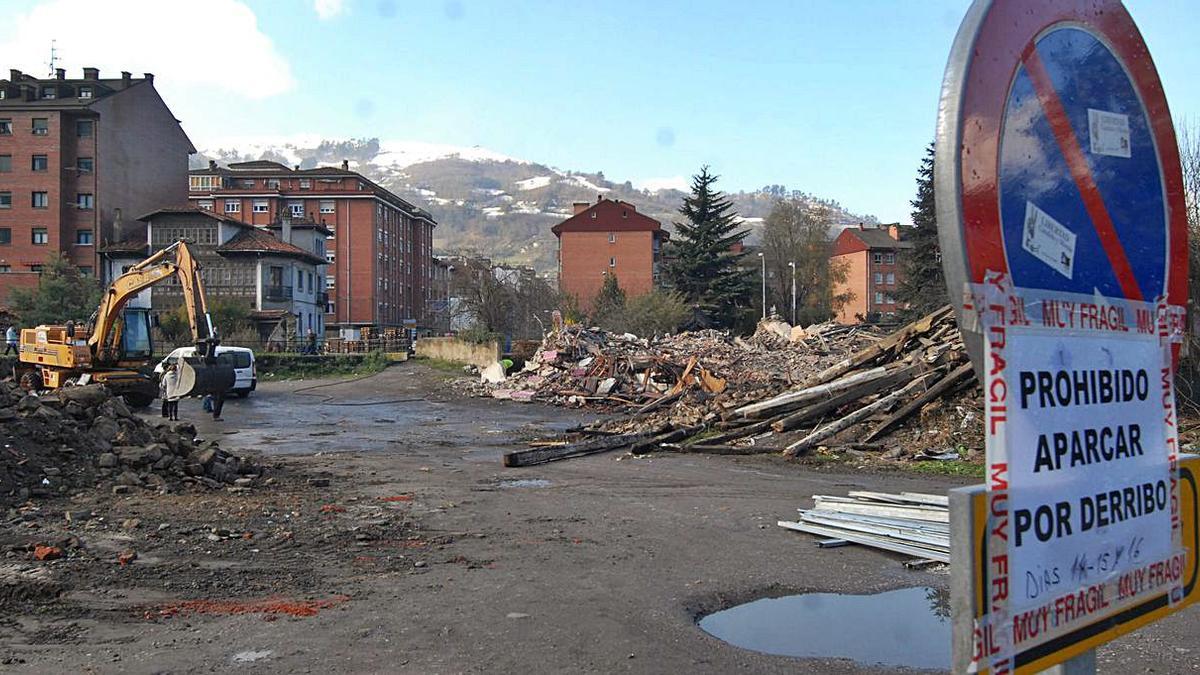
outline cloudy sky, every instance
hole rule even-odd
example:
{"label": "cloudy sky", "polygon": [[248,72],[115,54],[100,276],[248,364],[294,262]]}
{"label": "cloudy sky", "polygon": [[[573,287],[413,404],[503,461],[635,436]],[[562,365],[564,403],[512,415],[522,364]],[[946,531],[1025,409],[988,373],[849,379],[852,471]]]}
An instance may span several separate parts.
{"label": "cloudy sky", "polygon": [[[62,67],[155,73],[157,86],[198,147],[210,147],[229,137],[372,137],[474,146],[570,169],[605,172],[607,178],[649,186],[678,184],[702,164],[711,164],[731,190],[779,184],[837,200],[853,210],[907,223],[915,173],[924,146],[933,136],[939,87],[949,47],[968,4],[967,0],[757,0],[750,2],[703,0],[511,0],[1,0],[0,67],[43,74],[55,39]],[[1128,5],[1152,49],[1175,117],[1200,118],[1200,52],[1193,43],[1200,30],[1200,5],[1192,0],[1128,0]]]}

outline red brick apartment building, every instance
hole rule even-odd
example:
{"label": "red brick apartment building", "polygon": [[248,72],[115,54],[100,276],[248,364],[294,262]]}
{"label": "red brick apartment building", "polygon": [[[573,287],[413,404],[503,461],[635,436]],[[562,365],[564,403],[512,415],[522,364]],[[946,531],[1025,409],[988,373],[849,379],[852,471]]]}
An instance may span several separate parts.
{"label": "red brick apartment building", "polygon": [[433,307],[433,231],[436,224],[429,214],[348,168],[347,161],[341,167],[291,168],[273,161],[251,161],[222,167],[211,161],[208,168],[192,170],[189,175],[189,200],[194,206],[264,228],[280,222],[286,215],[294,224],[307,221],[322,224],[333,233],[326,245],[326,283],[328,296],[325,325],[332,329],[352,329],[366,326],[397,327],[414,322],[429,327],[436,319]]}
{"label": "red brick apartment building", "polygon": [[905,251],[912,248],[912,242],[901,239],[901,227],[897,224],[869,227],[861,224],[844,229],[834,241],[831,256],[834,263],[847,265],[847,279],[834,288],[835,295],[849,290],[854,297],[840,309],[837,321],[848,324],[892,319],[898,308],[895,295],[903,276],[903,258]]}
{"label": "red brick apartment building", "polygon": [[558,239],[559,290],[574,296],[582,310],[589,311],[591,303],[602,287],[606,275],[615,274],[621,287],[630,298],[654,290],[658,282],[662,243],[669,238],[669,233],[662,229],[659,221],[638,212],[633,204],[599,197],[596,203],[578,202],[574,203],[574,215],[551,228]]}
{"label": "red brick apartment building", "polygon": [[120,78],[102,78],[96,68],[84,68],[80,79],[68,79],[63,68],[45,80],[11,69],[9,79],[0,79],[0,305],[6,303],[11,289],[36,286],[39,272],[50,255],[58,252],[89,275],[98,270],[97,246],[126,238],[137,224],[133,219],[162,205],[185,202],[188,158],[195,148],[154,87],[154,76],[147,72],[141,79],[123,71]]}

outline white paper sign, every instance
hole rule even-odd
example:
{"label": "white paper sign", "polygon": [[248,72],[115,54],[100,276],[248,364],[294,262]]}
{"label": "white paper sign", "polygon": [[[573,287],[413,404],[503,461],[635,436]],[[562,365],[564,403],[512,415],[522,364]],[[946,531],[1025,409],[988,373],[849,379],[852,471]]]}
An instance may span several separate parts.
{"label": "white paper sign", "polygon": [[1072,279],[1077,235],[1040,209],[1031,202],[1027,202],[1022,240],[1022,248],[1066,277]]}
{"label": "white paper sign", "polygon": [[[1167,430],[1163,423],[1164,399],[1160,368],[1162,349],[1156,335],[1075,336],[1011,328],[1007,335],[1005,376],[1009,389],[1006,436],[1010,484],[1009,499],[1010,609],[1019,612],[1165,559],[1172,553],[1171,505],[1172,485],[1167,449]],[[1122,602],[1118,592],[1095,601],[1113,609]]]}
{"label": "white paper sign", "polygon": [[1129,119],[1127,115],[1092,109],[1088,108],[1088,112],[1091,152],[1095,154],[1127,158],[1131,158]]}

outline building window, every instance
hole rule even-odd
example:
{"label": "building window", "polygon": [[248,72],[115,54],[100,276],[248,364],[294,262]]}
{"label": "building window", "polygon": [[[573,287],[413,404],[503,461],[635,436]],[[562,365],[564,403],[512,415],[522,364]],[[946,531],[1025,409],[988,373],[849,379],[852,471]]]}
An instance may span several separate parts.
{"label": "building window", "polygon": [[253,213],[265,213],[269,212],[269,204],[267,200],[257,199],[253,201]]}
{"label": "building window", "polygon": [[82,229],[76,231],[76,239],[75,243],[78,245],[93,245],[93,231],[90,229]]}
{"label": "building window", "polygon": [[241,202],[238,200],[224,200],[224,213],[240,213],[241,207]]}
{"label": "building window", "polygon": [[321,200],[319,207],[321,213],[331,214],[335,212],[335,200]]}
{"label": "building window", "polygon": [[4,192],[0,192],[0,209],[10,209],[12,206],[12,197],[11,192],[6,191]]}
{"label": "building window", "polygon": [[48,118],[32,118],[32,133],[35,135],[48,135],[49,131],[48,122]]}
{"label": "building window", "polygon": [[77,120],[76,127],[77,136],[81,138],[88,137],[92,137],[94,129],[92,120]]}
{"label": "building window", "polygon": [[11,228],[5,228],[0,228],[0,245],[11,245],[12,237]]}
{"label": "building window", "polygon": [[57,99],[57,92],[56,88],[52,87],[42,87],[42,99]]}
{"label": "building window", "polygon": [[47,192],[33,192],[31,196],[31,204],[33,208],[48,208],[49,204]]}
{"label": "building window", "polygon": [[48,155],[33,155],[31,162],[31,170],[35,172],[43,172],[48,171]]}
{"label": "building window", "polygon": [[266,179],[265,184],[267,189],[279,189],[280,185],[280,181],[277,179]]}
{"label": "building window", "polygon": [[208,175],[198,175],[189,177],[189,189],[192,191],[202,191],[214,189],[220,185],[218,176]]}
{"label": "building window", "polygon": [[241,179],[236,182],[237,187],[244,189],[254,189],[255,185],[255,181],[252,179]]}
{"label": "building window", "polygon": [[48,244],[48,230],[45,228],[32,228],[31,241],[33,245],[44,245]]}
{"label": "building window", "polygon": [[77,158],[76,167],[79,173],[84,174],[93,172],[94,168],[94,160],[90,157],[81,157]]}
{"label": "building window", "polygon": [[881,292],[876,292],[874,295],[874,300],[876,305],[881,305],[884,301],[884,294]]}
{"label": "building window", "polygon": [[2,264],[4,265],[0,265],[0,274],[9,273],[11,272],[11,267],[6,264]]}
{"label": "building window", "polygon": [[590,216],[592,219],[596,219],[597,217],[597,213],[596,211],[592,211]]}
{"label": "building window", "polygon": [[609,243],[616,243],[616,234],[610,232],[608,235],[608,239]]}
{"label": "building window", "polygon": [[300,179],[299,184],[299,189],[311,189],[311,179]]}
{"label": "building window", "polygon": [[292,217],[297,218],[302,218],[305,213],[304,205],[303,202],[289,202],[289,210]]}
{"label": "building window", "polygon": [[212,211],[215,203],[211,200],[201,200],[197,202],[199,208],[205,210]]}
{"label": "building window", "polygon": [[79,88],[79,98],[88,99],[93,98],[93,91],[91,87],[84,86]]}
{"label": "building window", "polygon": [[38,274],[42,273],[43,269],[43,264],[29,264],[30,271]]}
{"label": "building window", "polygon": [[12,135],[12,123],[11,119],[0,119],[0,135]]}
{"label": "building window", "polygon": [[614,257],[610,257],[609,267],[611,268],[615,268],[616,264],[616,258]]}
{"label": "building window", "polygon": [[883,259],[882,253],[872,253],[872,259],[874,264],[881,264]]}
{"label": "building window", "polygon": [[79,193],[77,196],[77,200],[76,205],[79,210],[92,210],[94,207],[94,195],[89,193]]}
{"label": "building window", "polygon": [[93,274],[93,267],[89,266],[80,266],[79,269],[80,276],[85,277],[91,277]]}
{"label": "building window", "polygon": [[11,172],[12,168],[12,155],[0,155],[0,172]]}
{"label": "building window", "polygon": [[895,253],[885,253],[883,256],[883,264],[891,265],[895,263]]}
{"label": "building window", "polygon": [[873,274],[873,280],[876,285],[879,285],[883,283],[884,276],[881,272],[877,272]]}
{"label": "building window", "polygon": [[895,285],[895,274],[890,272],[886,275],[887,279],[886,283],[889,285]]}
{"label": "building window", "polygon": [[325,255],[326,262],[329,264],[333,264],[335,261],[335,253],[331,251],[327,251]]}
{"label": "building window", "polygon": [[335,285],[335,279],[331,276],[325,276],[325,287],[327,291],[334,289]]}

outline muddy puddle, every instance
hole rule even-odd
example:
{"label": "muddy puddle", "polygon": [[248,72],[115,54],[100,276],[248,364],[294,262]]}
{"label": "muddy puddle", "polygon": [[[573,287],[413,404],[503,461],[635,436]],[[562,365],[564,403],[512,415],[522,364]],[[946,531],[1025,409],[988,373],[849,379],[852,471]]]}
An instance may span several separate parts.
{"label": "muddy puddle", "polygon": [[951,655],[951,632],[948,591],[926,587],[914,587],[867,595],[815,593],[760,599],[705,616],[699,622],[699,627],[711,635],[741,648],[776,655],[806,658],[848,659],[864,665],[902,667],[925,670],[949,670]]}

